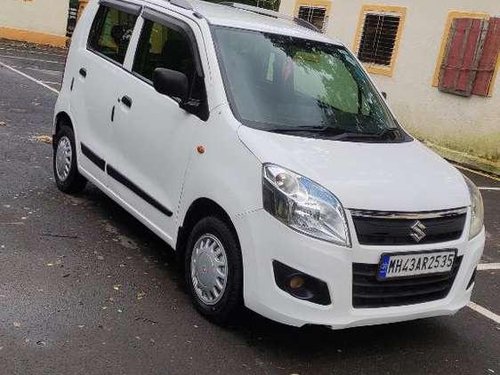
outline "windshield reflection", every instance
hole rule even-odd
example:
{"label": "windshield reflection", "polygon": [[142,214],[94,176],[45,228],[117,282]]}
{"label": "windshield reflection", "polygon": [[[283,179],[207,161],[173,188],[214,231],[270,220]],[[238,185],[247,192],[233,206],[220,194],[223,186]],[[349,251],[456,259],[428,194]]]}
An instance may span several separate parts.
{"label": "windshield reflection", "polygon": [[405,141],[410,138],[399,126],[389,111],[383,99],[375,89],[351,53],[341,46],[281,35],[221,27],[215,27],[214,32],[225,83],[231,106],[236,116],[244,125],[263,130],[291,134],[340,140],[371,141]]}

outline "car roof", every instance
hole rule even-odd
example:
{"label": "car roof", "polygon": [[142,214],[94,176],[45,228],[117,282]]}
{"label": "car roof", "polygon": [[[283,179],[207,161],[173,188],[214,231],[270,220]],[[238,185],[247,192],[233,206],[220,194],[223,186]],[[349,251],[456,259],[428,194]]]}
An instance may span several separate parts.
{"label": "car roof", "polygon": [[[303,26],[284,15],[283,18],[259,14],[248,10],[240,9],[235,7],[198,0],[186,0],[192,7],[195,12],[203,17],[212,25],[259,31],[296,37],[305,39],[309,39],[328,43],[341,44],[339,41],[330,39],[326,35]],[[146,0],[148,3],[172,9],[177,7],[167,0]]]}

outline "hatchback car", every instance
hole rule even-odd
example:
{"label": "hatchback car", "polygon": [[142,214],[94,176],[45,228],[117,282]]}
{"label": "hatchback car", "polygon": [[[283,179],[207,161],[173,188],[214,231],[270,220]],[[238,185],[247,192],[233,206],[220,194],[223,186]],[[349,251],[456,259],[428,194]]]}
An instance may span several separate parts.
{"label": "hatchback car", "polygon": [[215,322],[225,322],[243,305],[273,320],[296,326],[315,324],[341,328],[453,314],[469,302],[474,282],[474,275],[484,247],[483,208],[479,190],[455,168],[421,144],[402,127],[358,59],[340,41],[329,39],[307,22],[245,5],[182,0],[92,0],[77,26],[69,53],[62,89],[55,108],[54,133],[54,174],[58,188],[66,193],[79,192],[89,180],[175,249],[183,263],[186,282],[196,309]]}

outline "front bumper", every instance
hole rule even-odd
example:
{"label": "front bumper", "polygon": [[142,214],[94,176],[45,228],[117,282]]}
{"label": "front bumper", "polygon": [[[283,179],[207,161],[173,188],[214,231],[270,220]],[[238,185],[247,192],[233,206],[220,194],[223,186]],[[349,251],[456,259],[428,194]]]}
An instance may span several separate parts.
{"label": "front bumper", "polygon": [[[302,326],[308,324],[328,326],[335,329],[366,325],[380,324],[453,314],[466,305],[470,300],[472,287],[466,289],[483,252],[485,238],[484,231],[471,241],[467,240],[468,224],[461,239],[439,244],[404,246],[363,246],[358,243],[355,232],[351,229],[353,248],[346,248],[305,236],[290,229],[263,210],[258,210],[238,217],[234,223],[240,239],[244,262],[244,294],[245,306],[270,319],[293,326]],[[457,249],[457,256],[462,256],[462,262],[450,291],[445,298],[429,302],[393,307],[365,308],[354,308],[352,302],[352,263],[378,264],[382,253],[393,252],[438,250],[451,248]],[[274,280],[273,261],[277,261],[308,274],[327,283],[332,303],[325,306],[297,299],[279,288]],[[348,218],[350,228],[354,227],[351,219]]]}

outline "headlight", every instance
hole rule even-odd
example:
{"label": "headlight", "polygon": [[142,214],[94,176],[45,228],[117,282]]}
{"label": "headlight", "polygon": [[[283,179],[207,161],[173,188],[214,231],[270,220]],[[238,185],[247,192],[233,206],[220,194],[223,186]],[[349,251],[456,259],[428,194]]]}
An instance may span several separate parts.
{"label": "headlight", "polygon": [[331,192],[309,179],[276,165],[266,164],[263,169],[263,200],[265,210],[292,229],[315,238],[327,241],[343,246],[350,247],[350,237],[344,210],[340,202]]}
{"label": "headlight", "polygon": [[471,199],[471,221],[470,226],[469,239],[471,239],[478,235],[482,230],[484,223],[484,210],[482,198],[479,190],[476,186],[470,179],[465,176],[463,176],[468,187]]}

